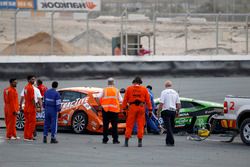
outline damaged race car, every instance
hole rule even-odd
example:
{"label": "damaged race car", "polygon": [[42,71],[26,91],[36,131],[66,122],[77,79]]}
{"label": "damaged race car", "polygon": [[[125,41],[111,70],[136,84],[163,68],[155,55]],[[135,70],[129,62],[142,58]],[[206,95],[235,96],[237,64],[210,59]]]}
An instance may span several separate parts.
{"label": "damaged race car", "polygon": [[[83,133],[85,132],[102,133],[103,131],[102,111],[101,108],[96,101],[96,96],[103,88],[83,87],[74,87],[72,88],[66,88],[58,90],[61,96],[61,100],[62,102],[61,106],[61,110],[58,115],[58,129],[67,129],[71,128],[75,133]],[[120,112],[119,115],[118,131],[122,134],[125,130],[125,124],[126,120],[124,113]],[[19,130],[23,130],[25,122],[24,117],[23,111],[20,111],[19,115],[17,115],[17,121],[16,128]],[[37,122],[36,124],[38,128],[42,127],[43,128],[45,116],[44,110],[36,114]]]}
{"label": "damaged race car", "polygon": [[[176,117],[175,122],[175,132],[182,131],[186,131],[192,134],[195,130],[195,128],[201,128],[206,127],[208,124],[212,130],[213,133],[221,132],[222,128],[220,124],[220,123],[213,119],[212,115],[219,115],[223,113],[223,105],[218,103],[206,101],[198,100],[193,99],[189,98],[180,97],[181,104],[181,108],[178,117]],[[159,103],[160,98],[158,98],[154,100],[156,106],[156,110],[157,110]]]}

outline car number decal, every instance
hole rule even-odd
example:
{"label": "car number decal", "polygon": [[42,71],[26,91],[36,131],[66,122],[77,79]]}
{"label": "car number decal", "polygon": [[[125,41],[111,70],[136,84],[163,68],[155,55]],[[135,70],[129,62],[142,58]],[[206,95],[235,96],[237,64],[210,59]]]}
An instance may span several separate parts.
{"label": "car number decal", "polygon": [[37,112],[36,115],[37,120],[44,120],[45,118],[45,113],[43,109],[41,112]]}

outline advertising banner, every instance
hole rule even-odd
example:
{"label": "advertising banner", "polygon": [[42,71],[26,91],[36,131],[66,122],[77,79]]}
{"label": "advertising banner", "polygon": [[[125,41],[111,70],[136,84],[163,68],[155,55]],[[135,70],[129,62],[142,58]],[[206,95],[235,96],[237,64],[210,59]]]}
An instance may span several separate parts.
{"label": "advertising banner", "polygon": [[16,9],[16,0],[0,0],[0,9]]}
{"label": "advertising banner", "polygon": [[24,9],[34,9],[35,5],[34,0],[16,0],[17,5],[16,3],[17,7],[17,8]]}
{"label": "advertising banner", "polygon": [[101,9],[101,0],[37,0],[37,10],[42,11],[100,11]]}

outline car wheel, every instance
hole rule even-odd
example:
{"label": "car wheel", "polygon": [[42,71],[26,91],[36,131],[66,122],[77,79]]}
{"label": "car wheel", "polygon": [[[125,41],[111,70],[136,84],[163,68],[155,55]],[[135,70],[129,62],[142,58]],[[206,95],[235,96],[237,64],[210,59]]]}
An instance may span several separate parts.
{"label": "car wheel", "polygon": [[250,118],[246,119],[242,122],[242,123],[240,127],[240,133],[241,139],[245,144],[250,146]]}
{"label": "car wheel", "polygon": [[74,114],[72,120],[72,128],[74,132],[78,134],[83,133],[86,131],[87,125],[87,117],[85,113],[81,112],[78,112]]}
{"label": "car wheel", "polygon": [[25,121],[24,114],[22,111],[17,115],[16,119],[17,117],[16,122],[16,129],[19,130],[23,130],[24,129]]}
{"label": "car wheel", "polygon": [[223,128],[222,127],[219,120],[214,119],[212,114],[208,119],[208,123],[210,127],[210,132],[216,134],[217,133],[221,133]]}

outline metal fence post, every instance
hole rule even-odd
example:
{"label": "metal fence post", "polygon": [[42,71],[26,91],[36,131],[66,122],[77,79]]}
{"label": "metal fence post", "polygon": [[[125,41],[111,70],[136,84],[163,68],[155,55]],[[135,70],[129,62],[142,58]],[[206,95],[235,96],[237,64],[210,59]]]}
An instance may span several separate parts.
{"label": "metal fence post", "polygon": [[187,25],[189,13],[187,13],[185,17],[185,55],[187,55],[188,47],[188,25]]}
{"label": "metal fence post", "polygon": [[87,46],[86,51],[87,49],[87,55],[89,55],[89,47],[90,49],[89,42],[89,11],[87,14],[87,20],[86,25],[87,23],[86,27],[87,25],[87,43],[86,48]]}
{"label": "metal fence post", "polygon": [[19,10],[18,8],[15,12],[14,17],[14,55],[18,54],[17,53],[17,15],[19,11]]}
{"label": "metal fence post", "polygon": [[128,11],[126,7],[126,10],[125,15],[126,13],[125,17],[126,15],[125,26],[125,31],[126,29],[125,36],[126,34],[125,39],[125,50],[126,48],[125,52],[127,56],[128,54],[128,36],[127,32],[128,28]]}
{"label": "metal fence post", "polygon": [[54,51],[54,16],[55,12],[53,11],[51,14],[51,43],[50,54],[53,55]]}
{"label": "metal fence post", "polygon": [[249,50],[247,49],[249,48],[248,45],[249,42],[248,35],[249,37],[248,32],[248,23],[249,15],[247,15],[246,18],[246,54],[248,55]]}
{"label": "metal fence post", "polygon": [[153,55],[156,55],[156,21],[157,17],[156,16],[156,12],[154,12],[153,19]]}
{"label": "metal fence post", "polygon": [[121,55],[123,55],[123,17],[124,11],[121,16],[121,26],[120,39],[120,43]]}
{"label": "metal fence post", "polygon": [[218,24],[220,14],[219,12],[216,16],[216,55],[220,54],[219,53],[218,49],[219,41],[219,22]]}

